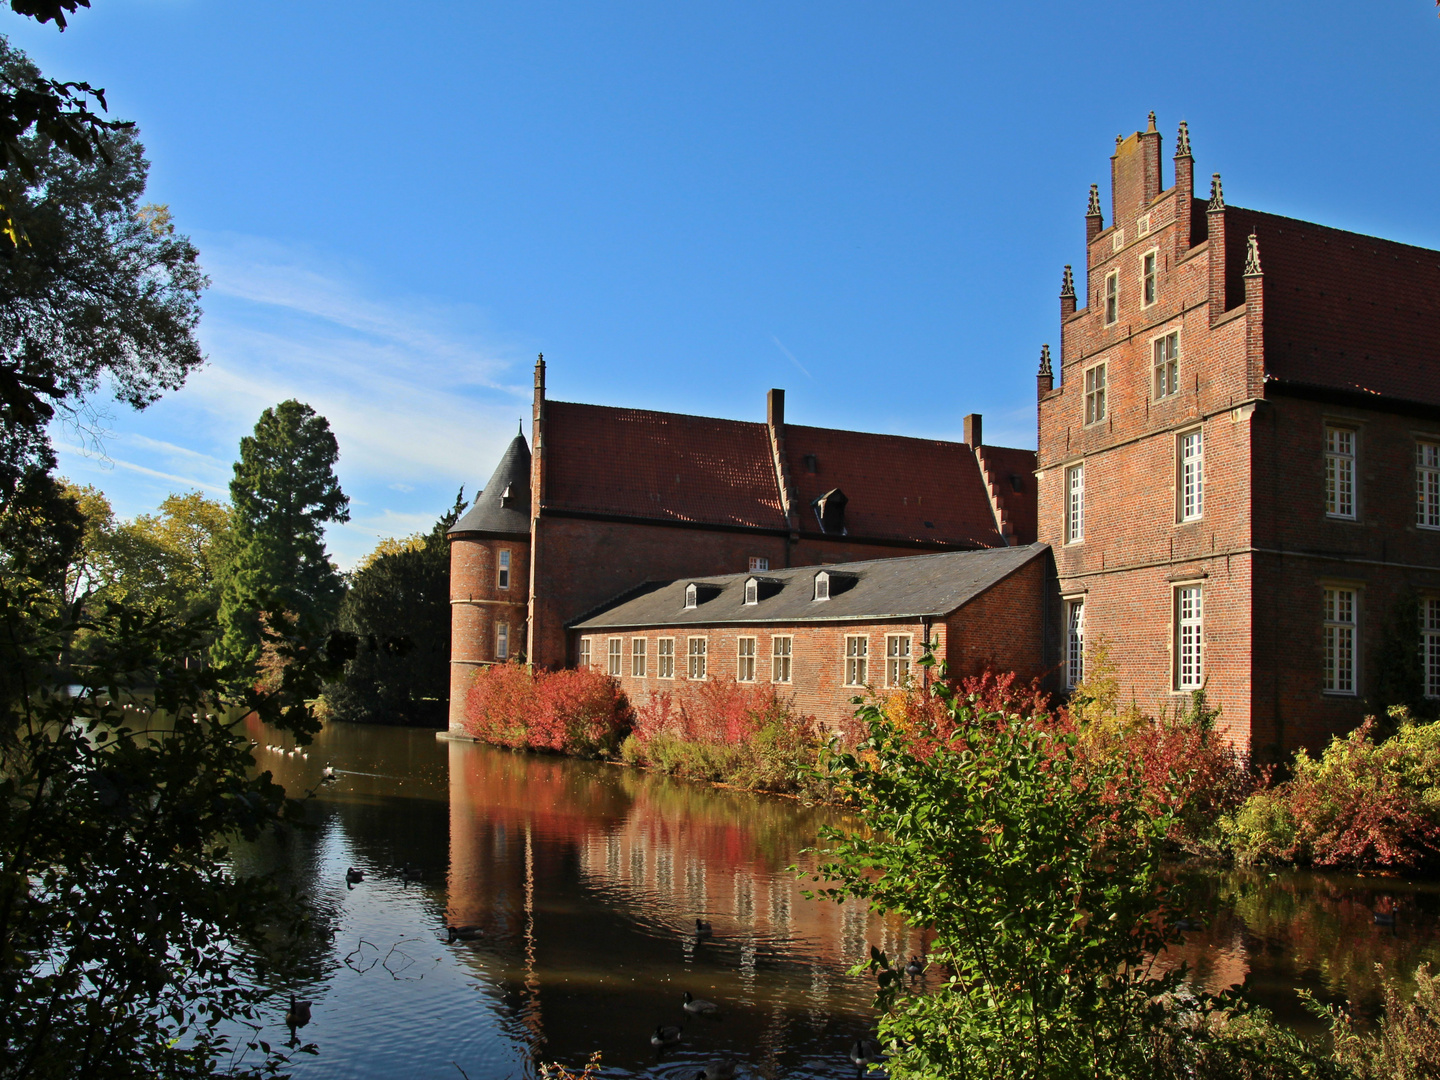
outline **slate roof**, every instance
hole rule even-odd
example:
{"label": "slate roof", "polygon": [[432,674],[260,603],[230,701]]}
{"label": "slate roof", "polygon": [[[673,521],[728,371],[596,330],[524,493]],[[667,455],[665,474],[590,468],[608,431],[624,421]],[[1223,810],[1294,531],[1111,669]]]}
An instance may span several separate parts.
{"label": "slate roof", "polygon": [[[569,512],[720,526],[761,528],[782,532],[787,530],[766,424],[642,410],[552,401],[546,403],[546,470],[544,512]],[[797,494],[800,529],[813,535],[822,531],[810,502],[835,487],[847,496],[846,535],[857,538],[974,546],[1002,545],[973,450],[961,443],[788,425],[784,429],[788,468]],[[1012,522],[1033,521],[1033,486],[1034,452],[995,447],[996,452],[1019,456],[1029,484],[1028,495],[1015,494],[1021,509],[1010,513]],[[1034,539],[1034,525],[1016,530],[1021,541]]]}
{"label": "slate roof", "polygon": [[1440,337],[1440,252],[1230,205],[1226,210],[1227,305],[1244,302],[1243,268],[1248,234],[1256,232],[1264,283],[1264,355],[1267,374],[1283,382],[1326,387],[1440,405],[1440,359],[1435,350]]}
{"label": "slate roof", "polygon": [[[530,532],[531,508],[530,481],[531,453],[523,434],[517,434],[510,444],[486,487],[476,496],[472,506],[448,532],[452,536],[465,533],[513,537],[528,537]],[[508,489],[509,497],[503,498]]]}
{"label": "slate roof", "polygon": [[[655,582],[630,591],[571,624],[572,630],[762,624],[795,624],[948,615],[1048,550],[1048,545],[1036,543],[1024,546],[938,553],[897,558]],[[778,591],[751,606],[743,605],[745,582],[752,576],[781,585]],[[692,582],[711,585],[710,596],[691,610],[684,607],[685,588]],[[827,601],[813,601],[813,577],[822,570],[832,574],[832,597]],[[854,583],[840,592],[834,582],[848,575]]]}

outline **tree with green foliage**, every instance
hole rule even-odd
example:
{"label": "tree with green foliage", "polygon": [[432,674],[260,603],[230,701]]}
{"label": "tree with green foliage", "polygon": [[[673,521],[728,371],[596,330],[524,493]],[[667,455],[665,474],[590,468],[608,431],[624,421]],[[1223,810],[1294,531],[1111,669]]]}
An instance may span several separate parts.
{"label": "tree with green foliage", "polygon": [[327,523],[349,521],[348,503],[333,471],[340,452],[327,420],[307,405],[291,399],[263,412],[252,434],[242,439],[231,485],[231,551],[221,574],[220,638],[211,654],[219,664],[251,670],[261,658],[263,613],[288,613],[306,633],[319,633],[331,624],[343,592],[342,578],[325,551],[323,528]]}
{"label": "tree with green foliage", "polygon": [[[194,333],[200,316],[199,297],[206,284],[194,245],[176,230],[165,207],[142,205],[149,166],[134,128],[106,132],[101,143],[106,153],[77,158],[74,150],[33,125],[12,140],[24,155],[23,167],[12,150],[0,178],[0,202],[22,239],[0,262],[0,497],[13,490],[26,466],[52,467],[46,426],[57,414],[85,425],[88,400],[105,384],[126,404],[142,409],[165,390],[177,388],[204,359]],[[32,88],[44,82],[32,62],[0,37],[0,86]]]}
{"label": "tree with green foliage", "polygon": [[949,1077],[1038,1080],[1042,1078],[1289,1077],[1330,1075],[1322,1058],[1233,995],[1210,995],[1183,985],[1183,968],[1156,963],[1156,956],[1182,940],[1181,920],[1197,918],[1183,884],[1161,871],[1173,814],[1144,796],[1145,779],[1133,763],[1122,758],[1079,765],[1075,736],[1046,717],[992,715],[953,693],[942,678],[933,685],[954,734],[921,749],[874,704],[860,709],[870,735],[852,751],[832,753],[823,777],[862,812],[864,827],[853,831],[828,830],[819,877],[835,883],[821,892],[836,899],[855,898],[935,934],[929,961],[946,973],[933,991],[912,986],[885,953],[873,950],[870,966],[879,979],[880,1035],[895,1079]]}
{"label": "tree with green foliage", "polygon": [[385,541],[352,575],[338,618],[338,629],[356,636],[356,657],[346,664],[343,678],[325,689],[325,703],[334,718],[355,722],[443,725],[449,688],[449,560],[447,533],[465,508],[462,489],[454,505],[427,534],[410,538],[408,542]]}

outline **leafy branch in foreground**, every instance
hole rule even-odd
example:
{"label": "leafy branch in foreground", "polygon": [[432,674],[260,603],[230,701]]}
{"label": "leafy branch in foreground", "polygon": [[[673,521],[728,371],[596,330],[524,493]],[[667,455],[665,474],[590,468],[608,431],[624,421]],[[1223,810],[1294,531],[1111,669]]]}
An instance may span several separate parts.
{"label": "leafy branch in foreground", "polygon": [[837,900],[852,896],[935,934],[931,959],[950,974],[937,991],[910,988],[884,953],[874,949],[869,966],[879,980],[880,1036],[889,1049],[888,1069],[893,1077],[1030,1078],[1196,1076],[1324,1076],[1330,1068],[1304,1044],[1247,1007],[1239,994],[1205,995],[1186,985],[1183,967],[1156,962],[1167,947],[1182,941],[1181,920],[1192,915],[1184,885],[1161,872],[1174,812],[1145,795],[1146,778],[1125,758],[1080,763],[1076,736],[1045,718],[985,712],[955,694],[940,678],[935,691],[952,733],[920,749],[874,704],[859,709],[869,735],[851,752],[834,751],[825,759],[825,778],[864,815],[864,831],[825,830],[818,879],[831,883],[818,893]]}

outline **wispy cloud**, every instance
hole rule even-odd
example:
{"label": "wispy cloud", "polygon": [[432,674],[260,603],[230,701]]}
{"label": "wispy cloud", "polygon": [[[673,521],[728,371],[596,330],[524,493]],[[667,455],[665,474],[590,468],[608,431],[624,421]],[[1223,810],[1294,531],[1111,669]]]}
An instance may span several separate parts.
{"label": "wispy cloud", "polygon": [[800,372],[813,381],[813,377],[809,371],[805,368],[795,356],[776,336],[772,334],[772,340],[777,347],[794,365]]}
{"label": "wispy cloud", "polygon": [[109,455],[99,458],[85,448],[69,444],[54,443],[55,449],[89,459],[102,468],[117,468],[176,484],[186,489],[200,489],[228,495],[228,489],[195,478],[161,471]]}

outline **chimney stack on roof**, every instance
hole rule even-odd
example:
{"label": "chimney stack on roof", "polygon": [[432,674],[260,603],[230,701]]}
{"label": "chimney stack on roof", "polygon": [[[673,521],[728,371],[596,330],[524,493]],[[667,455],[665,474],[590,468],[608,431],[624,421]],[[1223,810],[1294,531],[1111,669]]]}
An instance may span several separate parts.
{"label": "chimney stack on roof", "polygon": [[785,389],[771,388],[767,395],[767,423],[772,429],[783,426],[785,422]]}
{"label": "chimney stack on roof", "polygon": [[973,449],[982,445],[982,414],[973,413],[965,416],[963,421],[964,439],[965,444]]}

